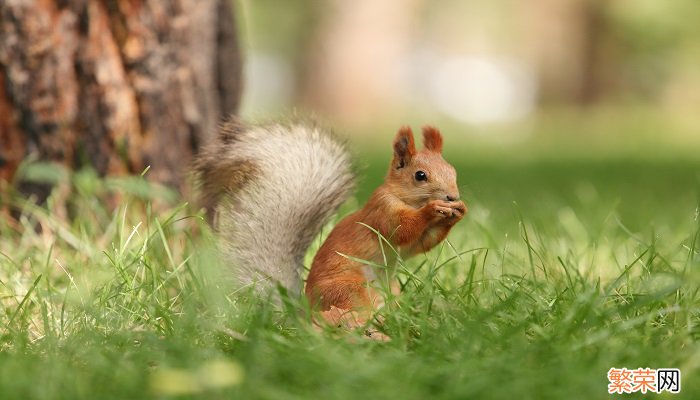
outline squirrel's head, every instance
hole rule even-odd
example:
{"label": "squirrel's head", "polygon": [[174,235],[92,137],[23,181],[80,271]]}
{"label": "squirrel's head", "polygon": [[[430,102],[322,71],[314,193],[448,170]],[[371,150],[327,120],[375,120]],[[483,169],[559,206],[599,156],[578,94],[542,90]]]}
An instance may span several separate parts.
{"label": "squirrel's head", "polygon": [[459,199],[455,168],[442,158],[442,144],[443,140],[439,130],[431,126],[427,126],[422,129],[423,135],[424,149],[416,151],[413,133],[409,127],[402,127],[395,138],[393,143],[394,153],[393,159],[385,182],[391,186],[391,192],[406,203],[415,207],[420,207],[432,200],[454,201]]}

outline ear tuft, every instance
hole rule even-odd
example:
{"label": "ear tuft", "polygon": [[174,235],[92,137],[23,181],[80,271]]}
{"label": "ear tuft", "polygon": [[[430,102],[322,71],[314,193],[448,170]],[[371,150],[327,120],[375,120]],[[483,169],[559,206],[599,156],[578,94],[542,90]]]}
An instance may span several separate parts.
{"label": "ear tuft", "polygon": [[414,156],[416,152],[414,139],[412,131],[409,126],[403,126],[398,132],[394,140],[393,146],[394,148],[394,158],[392,162],[393,167],[397,169],[403,168],[410,160]]}
{"label": "ear tuft", "polygon": [[441,153],[443,145],[443,139],[441,134],[439,130],[432,126],[424,126],[422,132],[423,132],[424,144],[425,148],[429,150],[434,152]]}

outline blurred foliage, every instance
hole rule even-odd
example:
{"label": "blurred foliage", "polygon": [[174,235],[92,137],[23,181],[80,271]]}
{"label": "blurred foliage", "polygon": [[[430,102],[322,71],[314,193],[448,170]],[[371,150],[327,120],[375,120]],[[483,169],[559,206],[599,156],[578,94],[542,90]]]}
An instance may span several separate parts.
{"label": "blurred foliage", "polygon": [[664,83],[680,70],[691,64],[697,65],[700,61],[700,26],[697,22],[700,15],[700,2],[689,0],[680,0],[672,2],[653,0],[642,0],[640,1],[627,1],[605,2],[604,11],[615,51],[620,52],[616,56],[616,62],[620,63],[623,78],[633,88],[638,88],[649,96],[657,96]]}
{"label": "blurred foliage", "polygon": [[[414,15],[409,36],[414,51],[419,53],[432,46],[450,49],[458,53],[466,50],[462,43],[481,43],[474,48],[485,53],[517,55],[523,47],[549,45],[530,43],[522,30],[524,25],[551,24],[545,31],[554,33],[547,40],[572,42],[556,43],[554,47],[567,49],[574,60],[590,57],[590,65],[582,65],[579,71],[569,71],[572,81],[593,79],[586,85],[596,85],[594,101],[601,104],[668,104],[668,108],[679,108],[678,103],[686,103],[698,98],[689,93],[676,94],[672,93],[678,87],[691,91],[700,89],[700,72],[696,67],[700,61],[700,2],[693,0],[678,0],[671,2],[661,0],[579,1],[563,7],[564,13],[576,14],[566,25],[583,25],[583,39],[574,34],[557,35],[556,19],[527,20],[532,16],[547,13],[554,2],[540,1],[524,5],[520,2],[508,1],[474,4],[457,0],[442,2],[439,8],[430,2],[418,0],[406,3],[405,7],[412,7]],[[321,51],[317,46],[332,27],[340,23],[331,11],[335,3],[298,0],[279,2],[268,0],[240,1],[243,7],[249,54],[266,53],[287,61],[297,79],[293,85],[295,92],[290,98],[289,108],[303,108],[304,91],[314,78],[306,76],[311,55]],[[542,105],[547,107],[571,104],[581,100],[575,96],[569,99],[561,97]],[[482,31],[472,32],[461,20],[475,14]],[[398,93],[393,102],[399,104],[417,93]],[[389,102],[380,106],[387,111],[386,118],[391,118],[396,105]],[[399,116],[410,114],[412,110],[403,110]],[[427,68],[421,74],[429,74],[431,69]],[[579,112],[586,113],[586,108],[578,108]],[[590,42],[583,45],[577,42],[581,40]],[[545,74],[538,79],[549,79]]]}
{"label": "blurred foliage", "polygon": [[243,31],[244,35],[248,33],[247,45],[254,49],[258,49],[280,53],[287,57],[304,56],[296,50],[304,43],[311,40],[315,27],[319,25],[323,3],[311,0],[290,0],[282,2],[271,0],[242,0],[245,30]]}

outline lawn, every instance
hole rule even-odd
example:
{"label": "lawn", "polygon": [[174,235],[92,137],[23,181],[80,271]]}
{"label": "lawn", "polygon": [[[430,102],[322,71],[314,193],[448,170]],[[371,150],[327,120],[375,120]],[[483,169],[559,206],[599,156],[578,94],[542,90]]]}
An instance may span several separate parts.
{"label": "lawn", "polygon": [[[540,149],[527,144],[486,149],[453,146],[445,156],[457,166],[463,197],[471,210],[444,244],[428,254],[401,262],[398,268],[404,291],[382,311],[390,343],[372,342],[354,333],[313,330],[294,299],[279,307],[227,286],[210,232],[197,209],[169,191],[146,184],[140,177],[99,179],[86,170],[71,175],[36,169],[34,173],[60,182],[46,206],[37,206],[16,196],[11,201],[23,210],[18,223],[0,219],[0,395],[1,399],[250,398],[280,399],[309,398],[470,398],[479,399],[608,398],[609,368],[679,368],[682,374],[681,394],[653,394],[649,397],[693,399],[700,395],[700,223],[698,218],[700,159],[685,149],[660,149],[652,143],[629,151],[627,147],[589,153],[577,146]],[[342,208],[341,214],[355,210],[382,177],[389,156],[380,150],[363,152],[355,148],[362,180],[357,197]],[[641,392],[621,397],[642,398]]]}

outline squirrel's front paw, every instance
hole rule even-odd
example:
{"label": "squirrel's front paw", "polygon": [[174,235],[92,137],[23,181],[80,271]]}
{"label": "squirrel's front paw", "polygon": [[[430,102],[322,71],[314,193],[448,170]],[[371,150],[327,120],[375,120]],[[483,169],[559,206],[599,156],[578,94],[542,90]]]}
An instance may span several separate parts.
{"label": "squirrel's front paw", "polygon": [[454,202],[450,202],[450,206],[453,211],[453,216],[458,218],[459,219],[460,219],[465,215],[467,211],[467,207],[463,201],[452,201]]}
{"label": "squirrel's front paw", "polygon": [[426,205],[426,209],[430,214],[432,218],[437,219],[449,218],[453,216],[455,212],[452,207],[451,202],[447,202],[442,200],[433,200]]}

